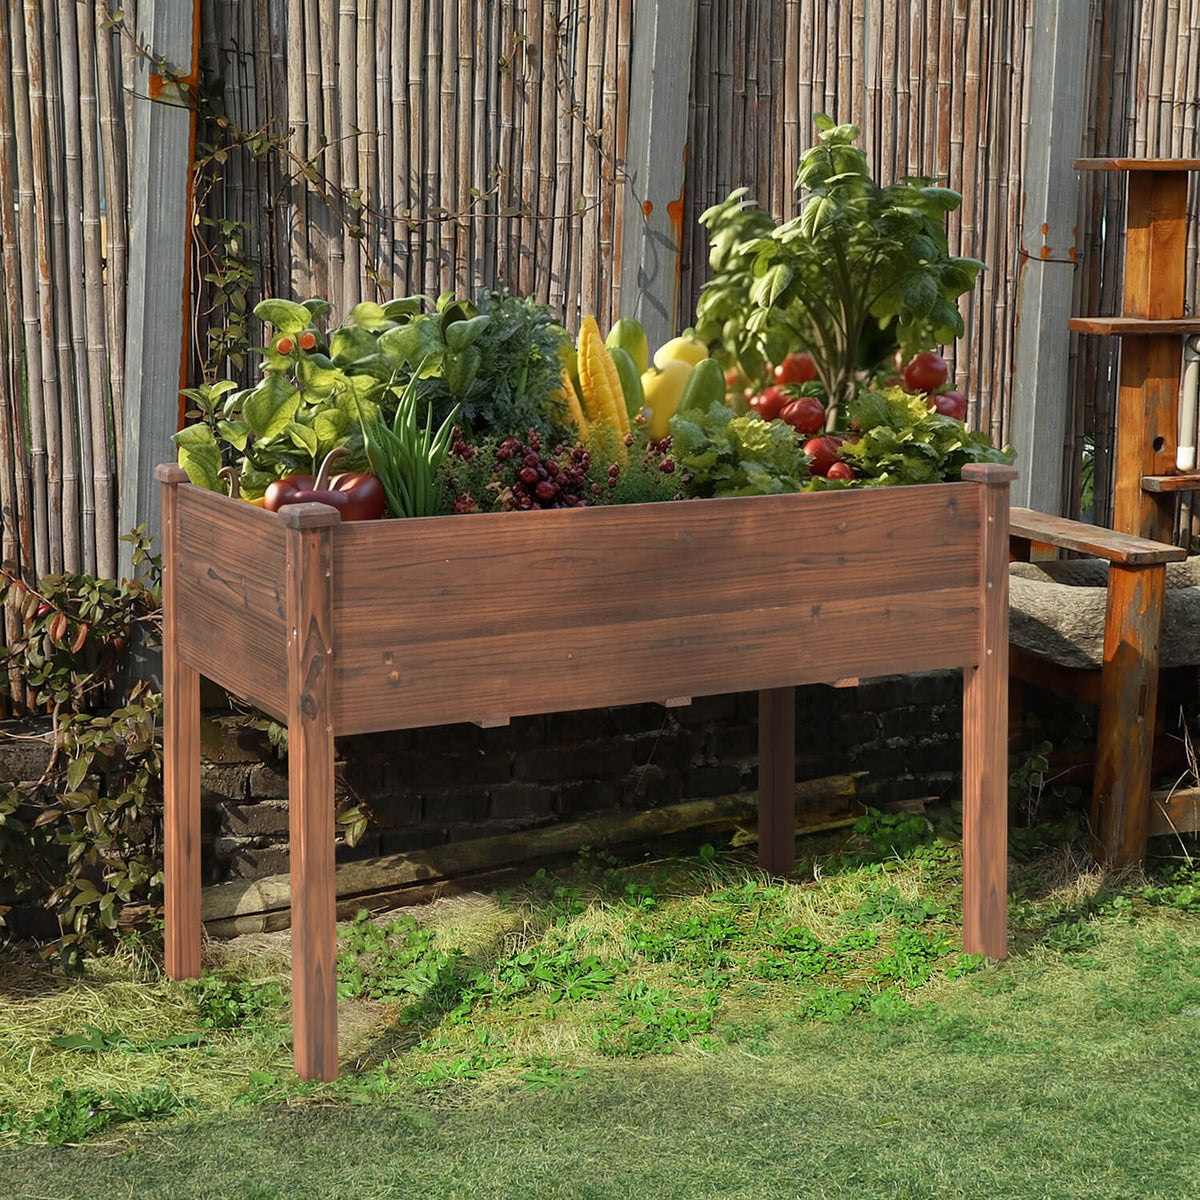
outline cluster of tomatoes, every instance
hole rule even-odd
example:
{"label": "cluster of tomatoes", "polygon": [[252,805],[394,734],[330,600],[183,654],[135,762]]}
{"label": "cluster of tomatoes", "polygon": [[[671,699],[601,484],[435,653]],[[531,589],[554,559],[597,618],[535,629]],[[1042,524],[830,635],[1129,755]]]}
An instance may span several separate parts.
{"label": "cluster of tomatoes", "polygon": [[890,385],[902,386],[911,394],[925,394],[929,406],[941,414],[965,422],[967,414],[967,399],[961,392],[948,388],[949,368],[942,356],[933,351],[925,351],[916,355],[901,371],[899,375],[889,376],[884,382]]}

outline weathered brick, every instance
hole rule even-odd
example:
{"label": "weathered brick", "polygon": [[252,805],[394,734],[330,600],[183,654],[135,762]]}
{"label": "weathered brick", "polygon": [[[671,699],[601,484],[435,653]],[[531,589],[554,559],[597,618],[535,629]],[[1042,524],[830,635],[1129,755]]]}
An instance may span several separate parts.
{"label": "weathered brick", "polygon": [[691,737],[687,731],[677,729],[661,733],[653,732],[638,735],[633,744],[633,763],[640,766],[652,763],[666,771],[681,771],[691,759]]}
{"label": "weathered brick", "polygon": [[229,866],[229,876],[233,878],[253,879],[275,874],[288,873],[290,861],[287,846],[273,846],[262,848],[247,848],[239,849],[231,855]]}
{"label": "weathered brick", "polygon": [[505,820],[540,817],[550,814],[553,810],[556,793],[551,788],[522,782],[517,782],[490,789],[489,814],[493,820]]}
{"label": "weathered brick", "polygon": [[677,802],[682,798],[683,787],[681,775],[676,771],[667,772],[654,765],[635,767],[621,783],[622,803],[637,808],[657,808]]}
{"label": "weathered brick", "polygon": [[459,755],[423,754],[414,751],[391,760],[381,787],[393,786],[407,791],[416,787],[453,789],[504,783],[510,779],[512,774],[511,760],[505,754],[487,754],[481,751]]}
{"label": "weathered brick", "polygon": [[633,747],[625,739],[601,739],[594,741],[558,746],[547,746],[517,754],[513,770],[514,778],[529,782],[549,782],[561,780],[610,777],[624,773],[633,763]]}
{"label": "weathered brick", "polygon": [[880,714],[878,718],[881,733],[884,738],[899,737],[909,739],[928,732],[930,724],[930,713],[928,708],[917,706],[908,706],[888,710]]}
{"label": "weathered brick", "polygon": [[559,799],[560,811],[566,816],[572,816],[614,808],[618,803],[617,789],[612,781],[588,780],[566,783],[559,789]]}
{"label": "weathered brick", "polygon": [[204,761],[223,764],[250,763],[259,762],[273,753],[269,740],[265,732],[248,726],[242,718],[221,717],[214,719],[202,717],[200,725],[201,753]]}
{"label": "weathered brick", "polygon": [[239,804],[223,803],[220,808],[222,830],[229,836],[238,837],[278,834],[286,835],[289,828],[289,811],[286,804],[266,802],[258,804]]}
{"label": "weathered brick", "polygon": [[468,754],[482,750],[482,731],[479,726],[467,722],[450,725],[430,728],[423,730],[419,740],[413,743],[413,747],[420,755],[453,755]]}
{"label": "weathered brick", "polygon": [[563,743],[576,744],[600,738],[604,734],[606,709],[583,709],[544,714],[545,740],[552,745]]}
{"label": "weathered brick", "polygon": [[612,707],[607,710],[606,725],[608,733],[617,735],[641,733],[660,729],[667,711],[661,705],[651,704]]}
{"label": "weathered brick", "polygon": [[262,763],[249,768],[248,786],[250,797],[264,799],[286,799],[288,795],[288,776],[285,764],[277,765]]}
{"label": "weathered brick", "polygon": [[879,719],[876,714],[856,711],[851,711],[841,715],[838,725],[838,742],[844,745],[861,745],[875,740],[880,736]]}
{"label": "weathered brick", "polygon": [[440,828],[416,827],[409,829],[380,831],[380,853],[385,855],[407,853],[445,844],[446,840],[444,831]]}
{"label": "weathered brick", "polygon": [[756,758],[758,751],[758,724],[742,725],[720,725],[711,733],[709,753],[717,760]]}
{"label": "weathered brick", "polygon": [[487,791],[464,792],[450,791],[425,793],[423,805],[423,820],[430,823],[444,823],[477,822],[486,819],[488,812],[489,800]]}
{"label": "weathered brick", "polygon": [[11,736],[0,733],[0,783],[32,782],[41,778],[50,762],[51,746],[39,739],[29,740],[17,740],[21,735]]}
{"label": "weathered brick", "polygon": [[729,766],[713,766],[711,767],[694,767],[687,770],[684,779],[684,795],[689,798],[701,798],[735,793],[740,790],[742,781],[741,771]]}
{"label": "weathered brick", "polygon": [[202,763],[200,777],[201,788],[230,801],[239,802],[249,797],[249,777],[253,768],[247,765],[226,765]]}

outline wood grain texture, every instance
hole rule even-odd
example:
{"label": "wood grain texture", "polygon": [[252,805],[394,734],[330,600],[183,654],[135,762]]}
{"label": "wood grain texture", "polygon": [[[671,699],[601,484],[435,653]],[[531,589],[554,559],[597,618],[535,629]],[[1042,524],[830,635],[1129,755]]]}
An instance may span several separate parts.
{"label": "wood grain texture", "polygon": [[1200,318],[1194,317],[1162,318],[1156,319],[1128,316],[1124,317],[1073,317],[1068,320],[1068,327],[1071,331],[1112,336],[1148,336],[1168,334],[1187,335],[1200,333]]}
{"label": "wood grain texture", "polygon": [[758,691],[758,730],[758,862],[761,869],[773,875],[785,875],[791,871],[795,862],[795,690],[792,686]]}
{"label": "wood grain texture", "polygon": [[1023,508],[1015,507],[1010,512],[1010,531],[1016,537],[1060,547],[1103,558],[1111,562],[1131,565],[1184,560],[1187,552],[1181,548],[1161,542]]}
{"label": "wood grain texture", "polygon": [[288,695],[288,738],[290,869],[293,903],[293,1016],[295,1069],[302,1078],[330,1081],[338,1077],[334,842],[334,763],[331,659],[333,652],[332,595],[332,526],[336,513],[326,526],[296,524],[287,529],[286,593],[288,626],[287,659],[291,684]]}
{"label": "wood grain texture", "polygon": [[1143,491],[1142,477],[1170,475],[1175,468],[1177,435],[1177,407],[1181,356],[1179,338],[1171,335],[1127,340],[1122,346],[1118,392],[1118,435],[1113,524],[1117,530],[1168,543],[1173,540],[1174,503],[1172,495]]}
{"label": "wood grain texture", "polygon": [[1158,836],[1200,831],[1200,786],[1180,789],[1156,791],[1151,794],[1148,836]]}
{"label": "wood grain texture", "polygon": [[1176,319],[1184,315],[1185,278],[1187,262],[1187,172],[1179,170],[1172,172],[1131,174],[1128,185],[1123,316],[1156,319]]}
{"label": "wood grain texture", "polygon": [[987,481],[981,485],[979,588],[982,609],[977,664],[964,669],[963,760],[963,849],[964,867],[963,946],[966,953],[980,952],[993,959],[1007,956],[1007,752],[1008,620],[1008,482],[1014,473],[1011,468],[984,468],[972,474]]}
{"label": "wood grain texture", "polygon": [[1099,669],[1079,669],[1067,667],[1010,645],[1009,652],[1009,665],[1010,681],[1017,680],[1050,690],[1058,695],[1096,705],[1101,703],[1101,673]]}
{"label": "wood grain texture", "polygon": [[1183,172],[1200,169],[1200,159],[1139,157],[1095,157],[1095,158],[1076,158],[1073,165],[1079,170],[1147,172]]}
{"label": "wood grain texture", "polygon": [[1150,824],[1150,783],[1165,583],[1165,565],[1130,567],[1113,564],[1110,568],[1100,711],[1097,733],[1097,758],[1092,810],[1093,848],[1098,860],[1113,866],[1128,866],[1143,861]]}
{"label": "wood grain texture", "polygon": [[1159,476],[1143,476],[1141,483],[1143,490],[1153,492],[1183,492],[1200,491],[1200,472],[1178,472]]}
{"label": "wood grain texture", "polygon": [[156,469],[156,476],[162,483],[163,548],[163,603],[164,923],[165,967],[171,979],[199,978],[201,972],[200,753],[199,677],[195,669],[180,658],[180,629],[191,615],[181,607],[178,582],[180,554],[180,527],[178,519],[181,468],[172,465]]}
{"label": "wood grain texture", "polygon": [[[371,530],[346,523],[335,531],[336,702],[339,733],[439,722],[452,710],[495,716],[807,682],[912,668],[930,654],[944,666],[960,665],[972,653],[969,629],[975,620],[977,490],[965,484],[879,493],[825,494],[612,509],[457,517],[452,540],[441,521],[394,522]],[[878,621],[885,637],[863,638],[854,622]]]}
{"label": "wood grain texture", "polygon": [[285,633],[285,560],[284,527],[279,516],[189,485],[179,487],[179,548],[176,559],[179,606],[187,619],[180,625],[178,645],[181,657],[208,677],[282,721],[287,719],[288,690]]}

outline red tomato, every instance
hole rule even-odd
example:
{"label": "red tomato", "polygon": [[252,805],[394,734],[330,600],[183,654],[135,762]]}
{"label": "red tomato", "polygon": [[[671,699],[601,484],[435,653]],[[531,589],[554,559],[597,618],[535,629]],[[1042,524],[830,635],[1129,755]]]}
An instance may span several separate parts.
{"label": "red tomato", "polygon": [[816,365],[812,355],[806,352],[789,353],[783,362],[775,367],[773,374],[776,383],[781,385],[802,384],[817,379]]}
{"label": "red tomato", "polygon": [[831,464],[826,473],[826,478],[830,479],[847,480],[853,480],[856,476],[854,471],[850,464],[839,460]]}
{"label": "red tomato", "polygon": [[816,433],[824,427],[826,412],[824,405],[814,397],[800,397],[787,404],[778,415],[799,433],[806,434]]}
{"label": "red tomato", "polygon": [[804,445],[803,452],[811,458],[810,469],[811,474],[822,477],[826,477],[831,469],[838,462],[838,443],[832,436],[810,438]]}
{"label": "red tomato", "polygon": [[906,388],[913,393],[921,392],[932,393],[945,384],[948,378],[948,367],[944,359],[934,351],[927,351],[917,354],[904,370],[903,374]]}
{"label": "red tomato", "polygon": [[946,391],[930,398],[931,407],[941,414],[960,421],[965,421],[967,414],[967,398],[959,391]]}
{"label": "red tomato", "polygon": [[765,420],[769,421],[780,417],[783,410],[793,399],[784,388],[772,384],[756,395],[750,397],[748,403],[750,408]]}

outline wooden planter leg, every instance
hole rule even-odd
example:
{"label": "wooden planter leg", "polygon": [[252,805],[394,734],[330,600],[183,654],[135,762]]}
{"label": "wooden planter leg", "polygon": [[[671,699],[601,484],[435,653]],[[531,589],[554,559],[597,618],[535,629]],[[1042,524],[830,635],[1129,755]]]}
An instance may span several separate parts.
{"label": "wooden planter leg", "polygon": [[1098,860],[1118,868],[1142,862],[1145,856],[1150,820],[1150,792],[1165,584],[1165,564],[1129,567],[1110,564],[1092,816],[1093,850]]}
{"label": "wooden planter leg", "polygon": [[180,466],[166,465],[156,468],[156,476],[163,484],[163,637],[164,933],[166,972],[173,979],[198,978],[201,972],[201,935],[199,675],[195,669],[180,660],[178,652],[178,533],[177,510],[178,484],[188,481],[186,473]]}
{"label": "wooden planter leg", "polygon": [[334,845],[334,752],[332,690],[332,525],[339,520],[336,510],[318,503],[287,506],[280,513],[287,526],[287,586],[289,695],[288,744],[294,1058],[296,1072],[305,1080],[333,1081],[338,1073]]}
{"label": "wooden planter leg", "polygon": [[1008,697],[1008,486],[1016,471],[1003,465],[973,464],[963,468],[963,478],[981,483],[981,566],[982,640],[979,665],[964,669],[963,786],[963,947],[968,952],[980,952],[994,959],[1007,956],[1007,831],[1008,797],[1007,775]]}
{"label": "wooden planter leg", "polygon": [[795,863],[795,690],[793,686],[759,691],[759,757],[758,802],[759,864],[764,871],[777,875],[789,874]]}

